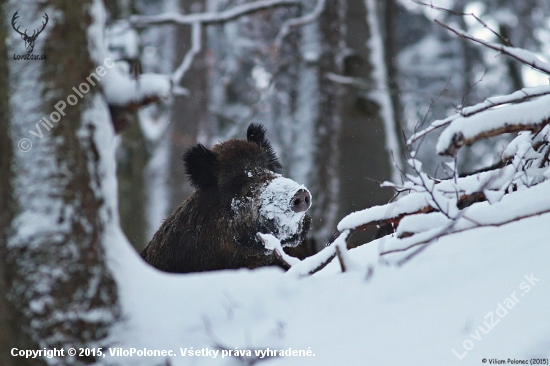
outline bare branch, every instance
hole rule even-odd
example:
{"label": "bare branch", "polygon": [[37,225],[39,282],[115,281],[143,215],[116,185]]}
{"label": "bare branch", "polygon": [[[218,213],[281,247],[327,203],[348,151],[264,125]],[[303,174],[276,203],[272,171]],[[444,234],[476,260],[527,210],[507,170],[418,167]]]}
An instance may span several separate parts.
{"label": "bare branch", "polygon": [[453,15],[460,16],[471,16],[486,29],[492,33],[505,45],[510,47],[514,47],[508,39],[504,37],[494,30],[487,24],[477,16],[473,13],[467,13],[456,11],[426,3],[418,0],[410,0],[413,2],[420,5],[424,6],[446,13]]}

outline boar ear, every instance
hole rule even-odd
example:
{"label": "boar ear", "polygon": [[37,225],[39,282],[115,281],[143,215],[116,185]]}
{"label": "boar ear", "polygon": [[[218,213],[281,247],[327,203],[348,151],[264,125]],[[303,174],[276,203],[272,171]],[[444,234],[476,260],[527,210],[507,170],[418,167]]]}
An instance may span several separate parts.
{"label": "boar ear", "polygon": [[268,161],[268,168],[272,171],[276,173],[282,173],[282,166],[278,160],[276,155],[269,141],[265,137],[266,130],[264,126],[260,124],[251,123],[247,130],[247,141],[255,143],[263,149],[267,155]]}
{"label": "boar ear", "polygon": [[260,124],[251,123],[248,128],[247,131],[247,138],[248,142],[253,142],[261,146],[266,143],[269,144],[265,137],[266,130],[264,126]]}
{"label": "boar ear", "polygon": [[185,166],[185,170],[192,185],[196,188],[207,188],[216,184],[216,172],[218,164],[218,160],[216,154],[201,144],[198,144],[188,150],[183,154],[183,158]]}

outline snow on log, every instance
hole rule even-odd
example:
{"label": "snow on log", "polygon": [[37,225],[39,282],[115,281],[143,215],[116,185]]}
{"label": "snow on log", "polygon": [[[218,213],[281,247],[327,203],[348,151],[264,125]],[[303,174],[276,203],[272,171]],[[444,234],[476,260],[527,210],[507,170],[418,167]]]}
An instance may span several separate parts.
{"label": "snow on log", "polygon": [[[461,178],[437,181],[433,186],[431,193],[426,191],[415,191],[393,202],[383,205],[375,206],[351,213],[340,221],[337,228],[340,232],[347,230],[356,231],[365,230],[371,227],[387,224],[391,224],[401,236],[407,236],[409,232],[417,232],[421,229],[410,230],[408,226],[404,228],[400,228],[403,219],[409,216],[419,214],[425,214],[437,211],[442,207],[457,212],[455,208],[462,209],[471,205],[476,202],[488,201],[492,203],[499,201],[504,195],[507,189],[513,184],[516,188],[535,185],[545,180],[546,168],[530,168],[528,172],[518,171],[518,167],[512,163],[502,168],[483,172]],[[404,190],[408,187],[413,191],[413,186],[405,185]],[[458,217],[450,214],[446,211],[447,216]],[[434,198],[438,201],[436,205]],[[418,185],[414,189],[419,189]]]}
{"label": "snow on log", "polygon": [[539,131],[545,126],[550,123],[550,95],[546,95],[538,98],[520,103],[487,110],[469,117],[461,117],[455,118],[443,132],[440,136],[435,150],[441,155],[445,155],[454,156],[460,147],[471,145],[479,140],[505,133],[515,132],[527,130],[534,131]]}
{"label": "snow on log", "polygon": [[[550,197],[547,193],[550,188],[550,181],[546,181],[528,189],[524,189],[505,196],[497,203],[483,202],[473,205],[463,210],[461,216],[454,221],[437,220],[441,225],[426,225],[426,231],[416,235],[403,238],[391,237],[383,244],[385,248],[380,255],[406,251],[413,247],[428,243],[443,236],[479,227],[492,226],[496,227],[500,226],[529,217],[540,215],[550,211]],[[407,223],[409,228],[411,223]]]}
{"label": "snow on log", "polygon": [[403,197],[397,201],[383,205],[375,206],[349,214],[340,221],[337,227],[338,231],[351,230],[360,230],[377,225],[389,223],[396,225],[403,216],[407,215],[432,211],[434,210],[428,203],[428,193],[411,194]]}
{"label": "snow on log", "polygon": [[451,122],[460,117],[468,117],[492,108],[506,104],[523,102],[533,98],[550,94],[550,86],[548,85],[534,87],[524,88],[507,95],[499,96],[488,98],[482,102],[469,107],[464,108],[458,113],[441,120],[437,120],[431,123],[430,126],[423,130],[415,133],[407,140],[407,145],[410,145],[431,132],[442,127],[449,125]]}

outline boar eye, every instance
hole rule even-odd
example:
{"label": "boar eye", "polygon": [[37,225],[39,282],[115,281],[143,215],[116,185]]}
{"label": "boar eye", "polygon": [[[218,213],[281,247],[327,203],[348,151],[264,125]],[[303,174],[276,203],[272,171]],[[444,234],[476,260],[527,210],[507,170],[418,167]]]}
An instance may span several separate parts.
{"label": "boar eye", "polygon": [[243,188],[249,184],[250,178],[244,173],[236,176],[231,180],[229,188],[231,192],[236,193],[240,193],[243,189]]}

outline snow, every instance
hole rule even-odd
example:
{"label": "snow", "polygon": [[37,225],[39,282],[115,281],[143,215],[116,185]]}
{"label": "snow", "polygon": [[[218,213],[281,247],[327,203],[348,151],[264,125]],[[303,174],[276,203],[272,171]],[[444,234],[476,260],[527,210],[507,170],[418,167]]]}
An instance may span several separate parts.
{"label": "snow", "polygon": [[106,37],[109,41],[109,50],[114,59],[120,60],[121,59],[137,59],[139,56],[139,36],[136,30],[130,27],[127,22],[118,22],[107,28]]}
{"label": "snow", "polygon": [[171,85],[170,79],[167,75],[149,74],[140,74],[137,80],[131,79],[128,74],[124,74],[120,67],[116,66],[108,70],[106,75],[101,80],[104,93],[107,100],[110,105],[124,106],[133,103],[138,103],[146,99],[155,97],[166,98],[170,95]]}
{"label": "snow", "polygon": [[449,219],[443,214],[439,212],[435,212],[422,215],[413,215],[404,217],[399,223],[396,233],[397,237],[401,237],[407,233],[418,233],[430,230],[439,227],[447,225],[449,223]]}
{"label": "snow", "polygon": [[[373,365],[421,364],[428,365],[478,364],[483,357],[506,357],[525,358],[550,356],[547,303],[550,290],[550,269],[547,265],[550,248],[546,244],[550,230],[547,225],[550,215],[546,214],[506,225],[500,228],[481,228],[443,238],[415,260],[400,268],[373,261],[374,273],[367,282],[364,278],[367,269],[338,275],[338,265],[335,261],[315,276],[298,279],[276,268],[230,271],[185,275],[164,274],[144,265],[130,249],[119,244],[109,250],[121,292],[121,301],[128,320],[120,326],[116,335],[120,341],[116,346],[122,348],[173,350],[176,355],[169,358],[172,365],[242,365],[236,357],[181,357],[180,348],[213,350],[220,346],[233,350],[275,349],[312,350],[314,357],[277,357],[267,362],[272,365],[364,365],[366,360]],[[107,354],[106,361],[131,365],[163,363],[163,357],[112,357]],[[490,311],[501,322],[479,340],[473,338]],[[500,319],[495,313],[500,303],[514,292],[520,302]],[[357,262],[365,263],[378,243],[373,243],[348,252]],[[532,274],[539,281],[525,294],[519,287]],[[469,339],[475,344],[472,350],[466,351],[462,344]],[[453,349],[463,357],[462,361],[453,353]]]}
{"label": "snow", "polygon": [[[527,189],[523,189],[514,194],[499,195],[500,200],[481,202],[464,209],[454,220],[441,216],[441,213],[424,215],[415,215],[404,218],[398,228],[398,236],[389,237],[385,242],[383,253],[402,251],[431,241],[436,238],[482,226],[486,227],[493,226],[498,227],[523,218],[535,216],[550,212],[550,200],[545,193],[550,187],[550,180]],[[399,234],[405,232],[422,232],[422,235],[415,235],[411,237],[399,238]],[[419,226],[412,226],[413,222]]]}
{"label": "snow", "polygon": [[[413,158],[408,163],[418,174],[405,183],[411,193],[387,205],[377,206],[348,215],[337,227],[342,232],[333,243],[316,255],[301,261],[283,254],[279,239],[272,235],[260,235],[267,249],[279,251],[291,267],[286,273],[277,268],[267,268],[180,275],[162,273],[144,264],[123,238],[116,239],[108,249],[110,263],[116,277],[125,318],[112,336],[120,350],[166,350],[171,356],[106,356],[106,361],[134,365],[170,362],[174,365],[237,365],[257,362],[271,352],[278,354],[267,362],[271,365],[443,365],[476,365],[484,358],[547,359],[550,355],[550,313],[546,310],[550,292],[550,268],[547,264],[550,248],[547,244],[550,228],[547,223],[550,218],[549,169],[532,167],[522,171],[525,155],[534,141],[546,139],[544,131],[535,138],[525,132],[509,145],[512,163],[505,168],[437,182],[421,172],[422,164]],[[457,195],[481,192],[496,196],[489,201],[476,203],[450,216],[445,212],[433,212],[403,217],[395,233],[352,250],[346,251],[346,239],[354,227],[416,211],[435,204],[456,203]],[[281,177],[275,180],[261,200],[267,216],[274,210],[285,220],[284,209],[295,192],[305,187]],[[290,192],[276,204],[271,197],[280,197],[280,191]],[[529,184],[531,177],[539,177],[541,183]],[[516,190],[504,194],[513,182]],[[320,272],[315,270],[334,257]],[[228,351],[242,353],[238,358]]]}

